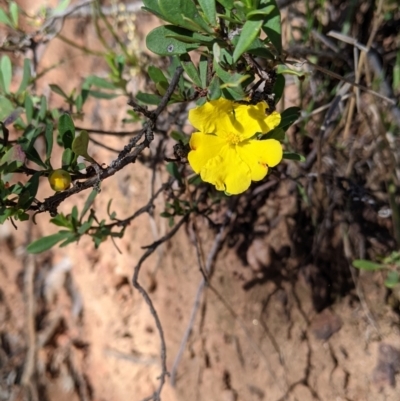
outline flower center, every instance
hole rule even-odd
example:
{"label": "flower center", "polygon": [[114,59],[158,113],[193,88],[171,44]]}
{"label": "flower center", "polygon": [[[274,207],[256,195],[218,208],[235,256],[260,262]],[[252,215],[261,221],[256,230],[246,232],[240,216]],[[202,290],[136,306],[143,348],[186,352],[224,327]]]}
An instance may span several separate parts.
{"label": "flower center", "polygon": [[233,146],[239,144],[241,141],[240,135],[236,133],[232,132],[230,132],[227,137],[227,141],[229,144]]}

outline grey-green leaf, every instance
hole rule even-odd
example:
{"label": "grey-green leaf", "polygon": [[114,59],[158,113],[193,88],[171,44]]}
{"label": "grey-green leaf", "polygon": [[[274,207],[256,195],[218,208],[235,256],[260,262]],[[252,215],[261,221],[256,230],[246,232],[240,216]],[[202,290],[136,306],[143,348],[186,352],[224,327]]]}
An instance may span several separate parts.
{"label": "grey-green leaf", "polygon": [[14,28],[18,28],[18,13],[19,15],[18,5],[13,1],[11,1],[9,5],[9,8],[10,14]]}
{"label": "grey-green leaf", "polygon": [[352,262],[352,265],[356,268],[363,270],[372,271],[380,270],[380,269],[384,268],[384,265],[367,260],[361,259],[357,259]]}
{"label": "grey-green leaf", "polygon": [[27,246],[27,251],[28,253],[37,254],[45,251],[51,248],[59,242],[69,237],[70,233],[71,232],[63,230],[58,233],[44,237],[41,238],[31,243]]}
{"label": "grey-green leaf", "polygon": [[31,67],[30,60],[27,58],[24,59],[23,72],[23,77],[18,90],[17,93],[18,94],[22,93],[28,86],[30,82],[31,78]]}
{"label": "grey-green leaf", "polygon": [[12,76],[12,66],[10,58],[6,55],[1,58],[0,63],[0,84],[3,90],[6,94],[10,94],[9,90],[11,82]]}
{"label": "grey-green leaf", "polygon": [[268,17],[263,24],[262,29],[278,52],[280,54],[282,51],[281,23],[281,18],[279,9],[275,0],[262,0],[260,6],[267,7],[271,5],[275,8],[270,12]]}
{"label": "grey-green leaf", "polygon": [[233,62],[237,62],[241,55],[250,47],[252,43],[258,36],[260,32],[263,22],[263,18],[258,16],[253,18],[255,19],[247,20],[245,23],[242,30],[237,44],[234,51],[233,56]]}
{"label": "grey-green leaf", "polygon": [[212,26],[216,26],[217,22],[216,15],[216,5],[215,0],[198,0],[200,6],[204,13],[204,14],[208,21]]}
{"label": "grey-green leaf", "polygon": [[171,25],[166,26],[161,26],[156,28],[147,35],[146,40],[146,44],[148,49],[156,54],[163,56],[178,55],[186,53],[199,47],[200,43],[186,43],[181,41],[167,36],[176,34],[190,37],[191,32],[185,29],[181,28]]}
{"label": "grey-green leaf", "polygon": [[66,148],[71,148],[73,140],[75,136],[75,128],[72,119],[69,114],[64,114],[59,118],[58,129],[65,149]]}

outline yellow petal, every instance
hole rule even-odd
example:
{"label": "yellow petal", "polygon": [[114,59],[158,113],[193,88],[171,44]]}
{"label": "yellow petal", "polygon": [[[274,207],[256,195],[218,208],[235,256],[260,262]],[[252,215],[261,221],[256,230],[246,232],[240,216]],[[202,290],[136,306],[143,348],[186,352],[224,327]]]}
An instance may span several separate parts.
{"label": "yellow petal", "polygon": [[199,173],[202,168],[206,165],[209,160],[215,157],[220,153],[221,149],[226,143],[224,140],[214,135],[204,134],[200,132],[197,132],[192,134],[191,138],[189,143],[192,150],[189,152],[188,157],[189,164],[196,173]]}
{"label": "yellow petal", "polygon": [[266,175],[269,167],[275,167],[282,159],[283,152],[281,143],[274,139],[269,139],[265,140],[251,140],[245,141],[237,145],[237,151],[240,157],[249,168],[251,173],[251,180],[256,181],[262,180]]}
{"label": "yellow petal", "polygon": [[261,102],[256,105],[241,105],[235,109],[235,115],[237,120],[245,129],[242,136],[242,140],[250,138],[257,132],[266,133],[277,127],[280,123],[281,119],[281,115],[275,111],[268,115],[264,111],[269,108],[266,102]]}
{"label": "yellow petal", "polygon": [[233,146],[224,146],[221,150],[218,156],[210,160],[200,171],[201,178],[205,181],[215,185],[217,190],[223,190],[233,195],[242,193],[248,189],[251,183],[251,175],[249,167],[241,159]]}
{"label": "yellow petal", "polygon": [[191,124],[197,129],[202,132],[207,133],[211,133],[218,134],[217,130],[218,131],[225,122],[224,122],[233,112],[233,102],[222,98],[208,102],[203,105],[190,110],[189,113],[188,118]]}

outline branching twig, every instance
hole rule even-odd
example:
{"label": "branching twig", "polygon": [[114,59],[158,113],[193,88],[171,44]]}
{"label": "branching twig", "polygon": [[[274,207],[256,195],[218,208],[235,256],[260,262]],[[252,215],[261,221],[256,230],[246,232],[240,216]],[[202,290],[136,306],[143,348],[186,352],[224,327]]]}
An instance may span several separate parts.
{"label": "branching twig", "polygon": [[138,262],[134,269],[134,272],[132,280],[132,284],[141,294],[149,308],[152,315],[155,321],[160,338],[161,346],[161,352],[160,356],[161,360],[161,368],[162,370],[159,379],[160,383],[158,388],[153,395],[143,400],[144,401],[160,401],[160,395],[165,382],[165,378],[168,374],[166,362],[166,346],[163,328],[157,312],[150,297],[145,289],[139,284],[138,280],[141,267],[144,262],[158,247],[158,246],[172,238],[178,231],[183,224],[188,220],[189,213],[182,217],[182,218],[169,233],[164,236],[150,245],[145,247],[147,249]]}
{"label": "branching twig", "polygon": [[[119,154],[117,158],[111,162],[109,167],[100,170],[98,175],[90,178],[83,182],[78,182],[71,188],[65,191],[56,194],[46,199],[42,202],[38,202],[29,208],[40,213],[48,211],[52,214],[56,214],[58,206],[66,199],[73,195],[95,186],[100,182],[112,176],[130,163],[134,163],[143,150],[148,147],[154,138],[153,132],[158,117],[167,105],[177,85],[183,71],[182,67],[178,67],[165,94],[156,110],[152,112],[146,112],[146,116],[149,120],[145,122],[142,130],[133,138],[130,141]],[[137,107],[132,99],[129,104]],[[144,137],[144,140],[138,145],[139,141]]]}

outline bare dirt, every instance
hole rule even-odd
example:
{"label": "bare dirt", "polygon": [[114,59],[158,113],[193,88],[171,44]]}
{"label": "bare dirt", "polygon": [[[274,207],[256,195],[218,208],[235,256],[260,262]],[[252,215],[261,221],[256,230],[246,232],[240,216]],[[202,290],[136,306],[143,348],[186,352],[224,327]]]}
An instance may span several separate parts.
{"label": "bare dirt", "polygon": [[[311,222],[300,213],[298,195],[289,180],[276,181],[270,188],[263,190],[248,204],[239,201],[228,228],[223,233],[223,245],[216,256],[211,284],[218,294],[205,288],[181,362],[177,366],[174,387],[168,379],[162,394],[162,401],[287,401],[394,401],[400,399],[400,323],[398,311],[389,304],[382,274],[352,272],[343,247],[341,225],[337,224],[321,241],[315,240]],[[57,248],[38,256],[27,256],[23,248],[32,240],[55,232],[56,228],[48,223],[48,216],[38,215],[37,225],[19,224],[17,232],[9,223],[1,228],[0,256],[0,400],[95,401],[143,400],[156,390],[160,373],[160,341],[155,323],[143,298],[131,285],[133,268],[143,253],[142,248],[169,231],[167,220],[158,217],[163,208],[159,200],[154,216],[143,215],[131,224],[122,240],[104,242],[97,251],[88,238],[62,249]],[[217,232],[199,218],[194,225],[192,220],[147,260],[142,269],[140,281],[150,294],[161,321],[167,345],[167,366],[171,370],[189,321],[198,288],[202,280],[194,243],[199,237],[201,251],[205,260],[212,250]],[[108,199],[113,198],[112,208],[122,218],[148,202],[152,175],[148,168],[137,162],[104,183],[95,204],[96,209],[106,211]],[[103,74],[106,68],[99,60],[89,61],[86,56],[55,39],[44,51],[42,69],[62,60],[66,62],[39,82],[44,89],[50,83],[57,83],[71,90],[89,73]],[[127,109],[124,98],[108,102],[92,101],[82,125],[113,131],[124,128],[119,124]],[[88,25],[85,35],[79,35],[78,22],[67,21],[63,32],[78,42],[86,42],[95,47],[95,34]],[[90,148],[94,158],[108,165],[114,154],[94,145]],[[84,193],[64,203],[59,211],[69,211],[73,205],[82,206],[88,194]],[[123,146],[124,138],[104,137],[107,145],[117,149]],[[43,182],[44,197],[52,193]],[[164,173],[158,172],[155,180],[160,184]],[[52,101],[57,102],[55,94],[49,94]],[[282,171],[293,167],[284,165]]]}

